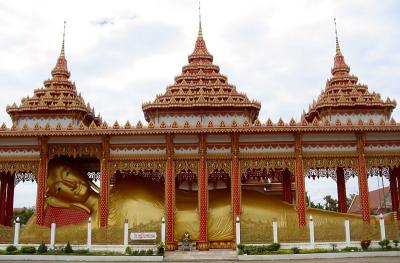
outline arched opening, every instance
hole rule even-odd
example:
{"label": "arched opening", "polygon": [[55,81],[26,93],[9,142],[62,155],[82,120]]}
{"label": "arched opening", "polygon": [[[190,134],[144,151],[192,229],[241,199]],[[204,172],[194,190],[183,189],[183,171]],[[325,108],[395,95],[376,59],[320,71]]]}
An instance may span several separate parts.
{"label": "arched opening", "polygon": [[231,179],[228,173],[223,169],[214,169],[208,176],[208,202],[209,206],[208,223],[208,238],[210,242],[210,248],[231,248],[231,242],[234,237],[233,230],[233,226],[231,188]]}
{"label": "arched opening", "polygon": [[199,230],[200,224],[198,210],[198,178],[196,173],[194,169],[186,168],[177,171],[175,179],[175,207],[176,211],[175,216],[175,221],[174,234],[176,240],[182,240],[185,232],[188,232],[192,241],[198,241],[199,237]]}

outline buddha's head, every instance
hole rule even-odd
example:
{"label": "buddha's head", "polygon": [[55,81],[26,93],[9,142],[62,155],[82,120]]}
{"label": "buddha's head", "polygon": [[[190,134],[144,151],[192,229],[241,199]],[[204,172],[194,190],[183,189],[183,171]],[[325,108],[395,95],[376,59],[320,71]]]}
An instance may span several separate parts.
{"label": "buddha's head", "polygon": [[90,213],[93,210],[85,205],[89,197],[98,195],[91,187],[92,183],[84,175],[81,171],[68,162],[55,162],[49,164],[48,171],[46,194],[47,198],[47,203],[56,207],[78,207],[83,209]]}

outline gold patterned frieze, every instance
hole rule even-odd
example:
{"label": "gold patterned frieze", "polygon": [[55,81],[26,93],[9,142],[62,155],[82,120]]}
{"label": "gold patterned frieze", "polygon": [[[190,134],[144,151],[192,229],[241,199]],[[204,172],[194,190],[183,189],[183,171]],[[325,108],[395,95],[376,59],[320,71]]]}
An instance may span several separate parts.
{"label": "gold patterned frieze", "polygon": [[333,157],[329,158],[304,158],[303,161],[303,167],[304,171],[307,171],[311,169],[322,168],[334,168],[341,167],[357,169],[357,165],[356,158],[346,157]]}
{"label": "gold patterned frieze", "polygon": [[370,157],[366,157],[366,163],[367,169],[369,169],[375,167],[390,167],[388,168],[400,167],[400,156],[373,156],[375,157],[368,156]]}
{"label": "gold patterned frieze", "polygon": [[37,176],[38,172],[39,161],[24,161],[20,160],[22,161],[0,161],[0,172],[9,172],[13,174],[13,173],[24,172],[28,172],[32,173]]}
{"label": "gold patterned frieze", "polygon": [[80,157],[84,157],[88,156],[90,157],[101,158],[101,148],[100,144],[60,144],[54,145],[56,144],[50,144],[49,147],[49,157],[50,159],[56,157],[63,156],[67,156],[75,158]]}
{"label": "gold patterned frieze", "polygon": [[184,159],[177,159],[179,160],[175,160],[175,175],[179,174],[182,171],[189,171],[189,170],[196,174],[198,173],[198,160]]}
{"label": "gold patterned frieze", "polygon": [[271,170],[280,169],[285,169],[287,168],[290,172],[294,174],[295,168],[295,161],[294,159],[284,158],[277,158],[275,159],[244,159],[240,160],[240,173],[242,174],[248,169],[268,169],[266,170],[273,169]]}
{"label": "gold patterned frieze", "polygon": [[221,171],[222,170],[229,174],[231,174],[231,160],[225,159],[210,159],[212,160],[207,160],[207,173],[208,175],[212,174],[215,170]]}
{"label": "gold patterned frieze", "polygon": [[154,170],[152,171],[158,170],[161,174],[165,174],[165,161],[159,160],[114,160],[110,161],[110,170],[111,174],[113,174],[117,171],[137,171]]}

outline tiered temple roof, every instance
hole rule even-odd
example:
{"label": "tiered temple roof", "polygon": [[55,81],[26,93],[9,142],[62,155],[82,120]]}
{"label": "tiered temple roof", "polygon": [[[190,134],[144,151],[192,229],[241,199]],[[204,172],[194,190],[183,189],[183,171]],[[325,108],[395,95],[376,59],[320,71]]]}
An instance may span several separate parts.
{"label": "tiered temple roof", "polygon": [[61,51],[54,68],[51,72],[52,78],[44,81],[44,87],[34,90],[34,95],[31,97],[21,98],[21,105],[13,104],[7,106],[7,112],[11,117],[14,123],[18,122],[19,120],[49,118],[61,118],[68,117],[88,125],[94,121],[98,126],[101,122],[100,116],[96,117],[94,110],[89,104],[85,104],[84,100],[80,94],[78,94],[74,83],[69,80],[70,74],[68,70],[64,47],[64,37],[63,39]]}
{"label": "tiered temple roof", "polygon": [[251,122],[256,121],[261,105],[258,101],[250,101],[246,95],[237,91],[235,86],[228,83],[227,77],[221,74],[218,66],[213,64],[213,57],[207,49],[205,41],[203,38],[201,23],[200,22],[198,34],[193,53],[188,56],[189,64],[184,66],[180,75],[175,78],[175,83],[167,87],[166,92],[162,95],[157,96],[153,102],[145,103],[142,106],[146,120],[150,122],[154,120],[159,114],[178,113],[180,114],[185,113],[191,114],[195,112],[201,112],[204,114],[231,112],[243,114],[250,117]]}
{"label": "tiered temple roof", "polygon": [[334,67],[331,69],[332,77],[327,81],[325,89],[319,96],[317,101],[314,101],[309,110],[303,117],[309,122],[313,122],[315,118],[321,120],[335,114],[343,115],[344,114],[355,114],[359,116],[365,114],[377,114],[385,117],[385,119],[389,121],[391,113],[396,106],[396,101],[388,98],[384,101],[381,97],[379,93],[369,92],[367,85],[359,84],[358,81],[358,77],[350,74],[350,68],[346,63],[341,50],[336,32],[336,54],[334,60]]}

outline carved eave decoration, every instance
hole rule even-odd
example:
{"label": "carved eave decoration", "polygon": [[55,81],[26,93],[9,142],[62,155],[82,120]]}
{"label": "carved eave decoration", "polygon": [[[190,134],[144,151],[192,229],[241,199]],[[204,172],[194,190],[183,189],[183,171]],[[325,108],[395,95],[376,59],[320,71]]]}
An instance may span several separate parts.
{"label": "carved eave decoration", "polygon": [[81,157],[91,157],[100,159],[101,157],[101,146],[98,144],[49,144],[49,159],[57,157],[66,156],[74,158]]}
{"label": "carved eave decoration", "polygon": [[6,161],[0,160],[0,173],[12,173],[10,174],[19,173],[33,173],[36,177],[38,173],[39,161],[39,160],[35,161],[31,160],[21,160],[23,159],[16,161]]}
{"label": "carved eave decoration", "polygon": [[306,172],[311,169],[315,169],[322,168],[326,169],[339,167],[350,168],[354,169],[355,171],[357,168],[357,164],[356,157],[343,157],[342,155],[338,154],[334,157],[329,157],[325,158],[322,156],[314,158],[305,158],[303,161],[303,170]]}
{"label": "carved eave decoration", "polygon": [[387,167],[391,168],[400,167],[400,154],[396,155],[388,156],[380,156],[382,155],[376,156],[372,156],[366,157],[366,163],[367,169],[378,167]]}
{"label": "carved eave decoration", "polygon": [[293,175],[295,171],[295,159],[279,158],[274,158],[276,159],[269,158],[271,159],[246,159],[240,160],[240,175],[242,175],[249,169],[262,169],[260,170],[266,169],[267,171],[272,170],[278,169],[279,170],[288,169]]}
{"label": "carved eave decoration", "polygon": [[136,161],[128,160],[114,160],[110,161],[110,170],[111,174],[115,174],[117,171],[124,172],[134,172],[138,173],[140,171],[157,171],[162,175],[166,174],[165,173],[165,161],[161,160],[139,160],[141,161],[135,160]]}

